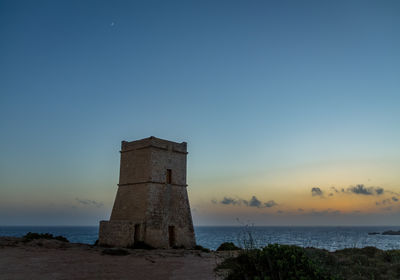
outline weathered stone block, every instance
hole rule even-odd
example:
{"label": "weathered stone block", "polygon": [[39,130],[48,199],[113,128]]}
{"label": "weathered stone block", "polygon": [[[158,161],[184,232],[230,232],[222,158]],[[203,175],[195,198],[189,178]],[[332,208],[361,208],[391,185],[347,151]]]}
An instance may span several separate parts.
{"label": "weathered stone block", "polygon": [[100,221],[99,238],[99,244],[102,245],[118,247],[129,247],[133,246],[134,242],[135,232],[135,223],[128,221]]}

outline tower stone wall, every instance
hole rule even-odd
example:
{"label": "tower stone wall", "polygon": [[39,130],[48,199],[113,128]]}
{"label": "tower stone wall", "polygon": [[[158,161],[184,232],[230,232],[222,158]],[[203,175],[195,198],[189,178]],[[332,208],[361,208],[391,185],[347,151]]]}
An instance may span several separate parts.
{"label": "tower stone wall", "polygon": [[143,139],[130,142],[122,141],[121,150],[120,177],[117,194],[109,221],[100,221],[99,240],[100,245],[127,247],[132,246],[136,242],[141,241],[156,248],[165,248],[178,247],[193,248],[195,244],[195,237],[187,192],[186,173],[187,142],[179,143],[173,142],[153,137]]}

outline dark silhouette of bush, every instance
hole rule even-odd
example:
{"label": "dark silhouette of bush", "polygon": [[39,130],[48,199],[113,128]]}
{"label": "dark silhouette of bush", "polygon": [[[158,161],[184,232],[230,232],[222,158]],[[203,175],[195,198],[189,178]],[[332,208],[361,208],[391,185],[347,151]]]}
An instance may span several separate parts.
{"label": "dark silhouette of bush", "polygon": [[230,242],[225,242],[223,243],[218,247],[216,251],[226,251],[241,250],[241,248],[237,247],[234,243]]}
{"label": "dark silhouette of bush", "polygon": [[212,251],[211,250],[200,245],[196,245],[194,248],[194,250],[200,250],[200,251],[208,253]]}
{"label": "dark silhouette of bush", "polygon": [[57,240],[60,241],[64,242],[68,242],[70,241],[66,238],[62,236],[53,236],[52,234],[46,233],[41,234],[37,233],[28,232],[27,234],[23,236],[23,242],[28,242],[37,239]]}
{"label": "dark silhouette of bush", "polygon": [[251,279],[274,280],[328,280],[337,279],[319,266],[308,256],[303,248],[290,245],[271,244],[261,249],[244,250],[236,257],[227,259],[217,267],[217,271],[221,269],[228,269],[228,273],[225,279],[228,280]]}

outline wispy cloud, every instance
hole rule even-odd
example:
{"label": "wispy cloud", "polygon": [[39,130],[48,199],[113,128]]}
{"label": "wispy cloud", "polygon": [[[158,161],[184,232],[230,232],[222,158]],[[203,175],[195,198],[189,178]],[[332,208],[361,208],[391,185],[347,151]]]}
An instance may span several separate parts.
{"label": "wispy cloud", "polygon": [[384,194],[384,189],[380,187],[365,187],[364,184],[357,184],[357,185],[347,188],[346,192],[355,194],[360,195],[380,195]]}
{"label": "wispy cloud", "polygon": [[222,201],[220,201],[221,204],[228,205],[233,205],[240,204],[240,201],[237,200],[229,197],[224,197]]}
{"label": "wispy cloud", "polygon": [[391,199],[383,199],[385,200],[375,202],[376,205],[378,206],[383,205],[387,205],[392,203]]}
{"label": "wispy cloud", "polygon": [[[394,192],[385,190],[384,188],[380,187],[372,187],[374,186],[367,187],[363,184],[359,184],[351,186],[347,188],[343,188],[339,189],[335,187],[330,187],[328,191],[329,191],[328,197],[330,197],[334,196],[338,194],[353,194],[357,195],[374,196],[374,195],[379,196],[384,194],[387,193],[398,196],[398,194]],[[319,187],[313,187],[311,190],[312,196],[318,196],[323,197],[325,192]]]}
{"label": "wispy cloud", "polygon": [[393,196],[393,197],[385,199],[383,199],[382,201],[378,201],[374,203],[378,206],[386,205],[389,205],[393,203],[397,202],[400,200],[397,197]]}
{"label": "wispy cloud", "polygon": [[322,197],[323,195],[323,191],[318,187],[313,187],[311,190],[312,196],[318,196]]}
{"label": "wispy cloud", "polygon": [[249,206],[252,207],[258,207],[258,209],[261,205],[262,204],[260,200],[259,200],[254,196],[250,199],[249,204]]}
{"label": "wispy cloud", "polygon": [[80,204],[86,206],[92,207],[96,207],[99,208],[104,206],[105,205],[101,202],[98,202],[94,200],[84,199],[82,199],[76,198],[76,201]]}
{"label": "wispy cloud", "polygon": [[339,193],[339,190],[333,186],[329,188],[331,189],[331,190],[336,193]]}
{"label": "wispy cloud", "polygon": [[[264,203],[255,196],[253,195],[250,200],[243,199],[239,198],[225,197],[220,201],[219,204],[226,205],[243,205],[248,207],[261,208],[269,208],[279,205],[274,200],[270,200]],[[212,201],[211,199],[211,203],[216,204],[218,203],[214,198]]]}
{"label": "wispy cloud", "polygon": [[273,200],[271,200],[269,201],[265,203],[264,202],[264,206],[268,208],[273,207],[279,205]]}
{"label": "wispy cloud", "polygon": [[376,190],[375,191],[377,195],[380,195],[384,193],[384,189],[379,187],[374,189]]}

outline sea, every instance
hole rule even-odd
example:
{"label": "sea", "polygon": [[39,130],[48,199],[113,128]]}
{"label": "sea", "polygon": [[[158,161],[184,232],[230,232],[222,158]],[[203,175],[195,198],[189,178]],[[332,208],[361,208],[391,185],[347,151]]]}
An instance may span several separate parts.
{"label": "sea", "polygon": [[[369,246],[373,246],[383,250],[400,249],[400,235],[383,235],[379,233],[389,230],[400,231],[400,226],[360,226],[356,227],[350,226],[332,226],[318,227],[310,226],[306,227],[292,226],[196,226],[195,230],[196,241],[198,245],[214,250],[223,242],[232,242],[241,247],[251,247],[249,246],[261,247],[274,243],[295,245],[303,247],[312,247],[325,249],[331,251],[347,248],[360,248]],[[98,237],[98,226],[0,226],[0,236],[10,236],[21,237],[29,232],[46,233],[50,233],[56,236],[61,235],[67,238],[70,242],[79,243],[94,244]],[[368,233],[374,232],[379,234],[372,235]]]}

